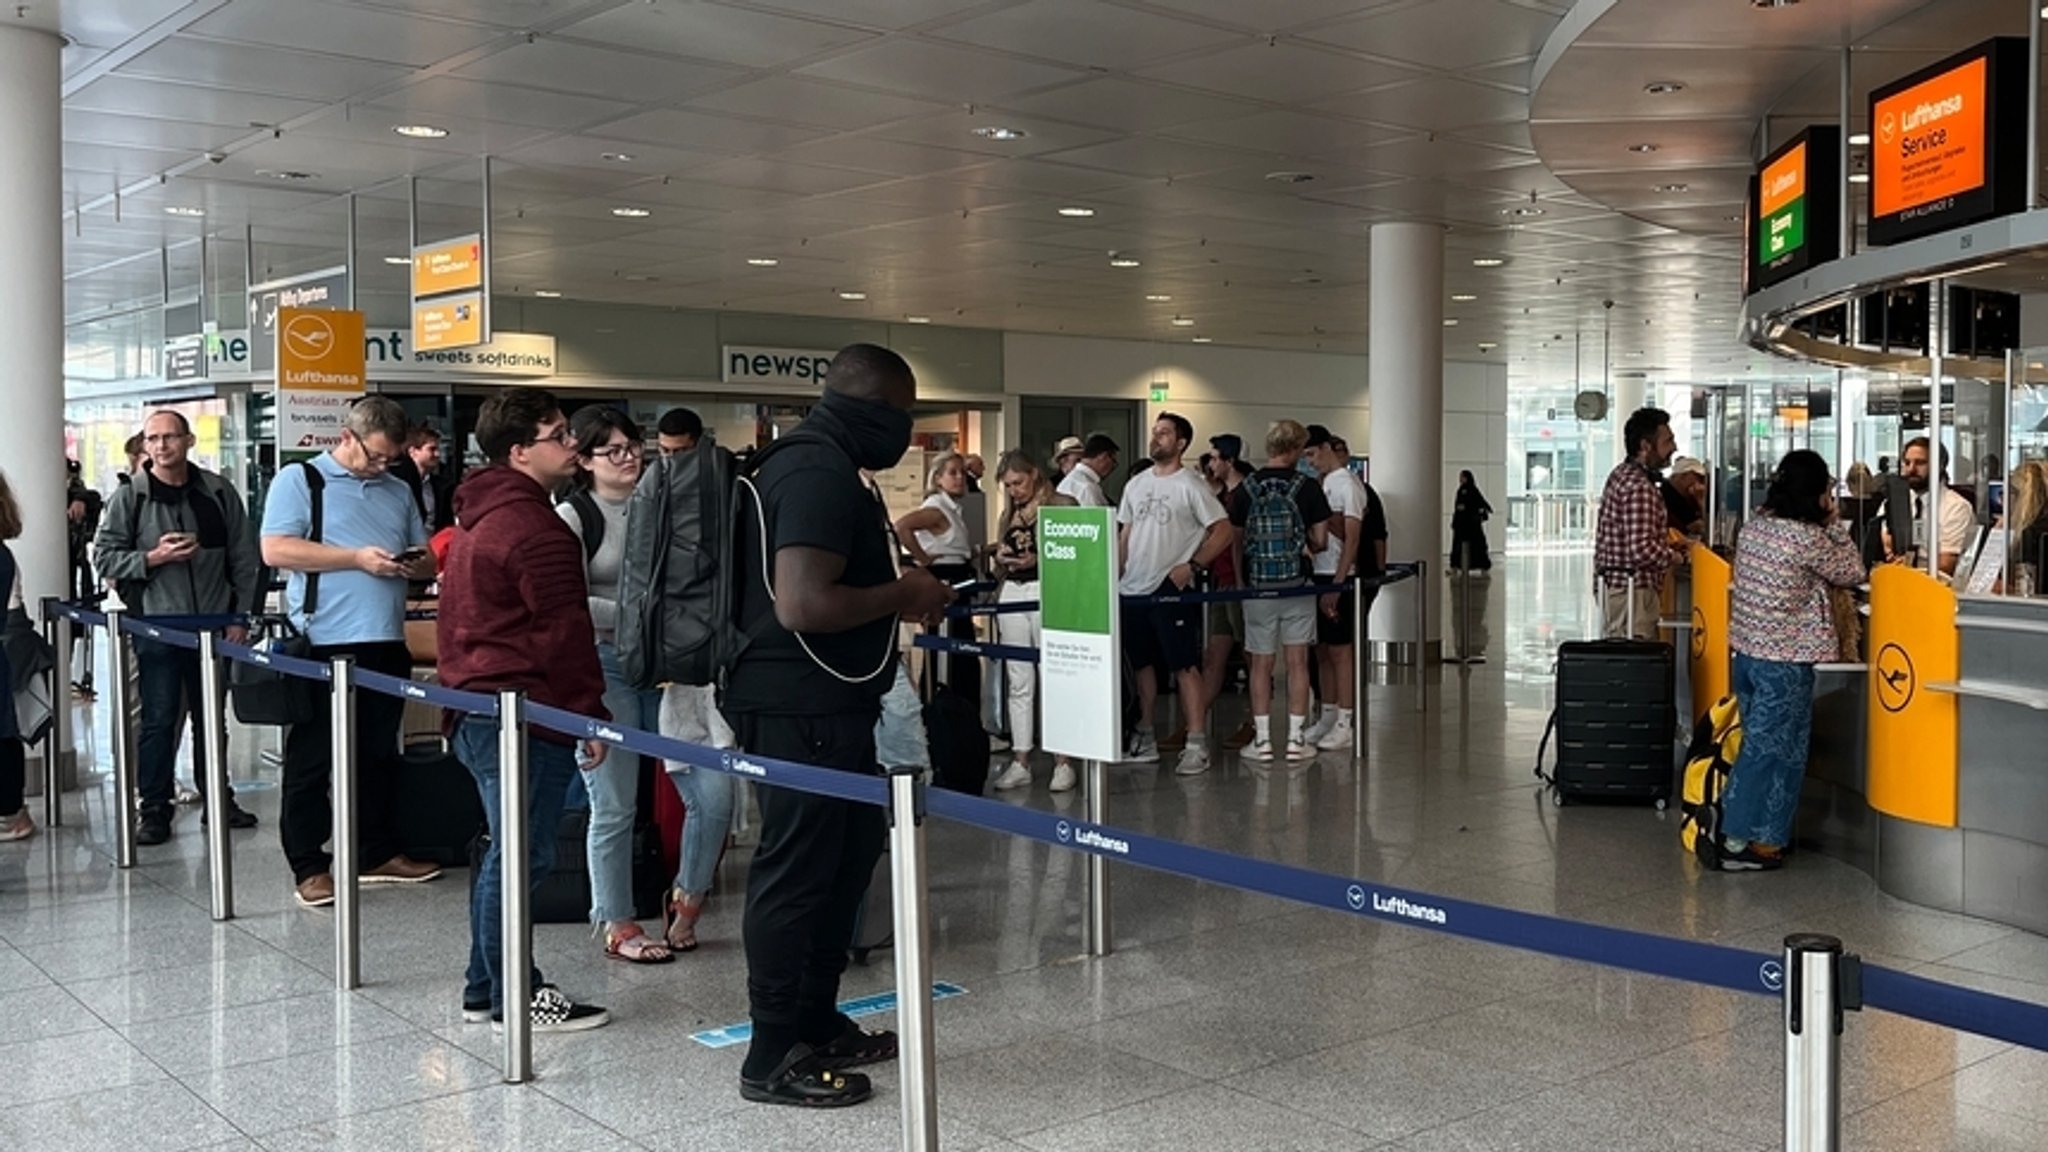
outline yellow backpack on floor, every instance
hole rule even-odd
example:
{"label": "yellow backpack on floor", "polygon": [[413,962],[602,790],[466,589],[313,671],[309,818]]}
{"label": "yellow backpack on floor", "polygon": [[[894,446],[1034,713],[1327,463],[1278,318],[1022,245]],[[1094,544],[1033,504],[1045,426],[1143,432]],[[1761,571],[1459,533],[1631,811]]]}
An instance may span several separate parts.
{"label": "yellow backpack on floor", "polygon": [[1698,720],[1688,749],[1681,790],[1681,843],[1687,852],[1698,856],[1703,846],[1711,847],[1721,834],[1721,800],[1741,746],[1742,730],[1736,699],[1731,695],[1720,697]]}

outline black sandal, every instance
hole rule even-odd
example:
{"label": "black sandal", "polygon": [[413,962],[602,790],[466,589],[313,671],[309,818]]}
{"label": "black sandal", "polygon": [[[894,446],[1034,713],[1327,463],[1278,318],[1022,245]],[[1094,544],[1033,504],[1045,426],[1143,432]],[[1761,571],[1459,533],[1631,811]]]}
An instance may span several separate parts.
{"label": "black sandal", "polygon": [[857,1073],[843,1074],[821,1065],[812,1046],[800,1043],[791,1050],[776,1070],[763,1080],[753,1080],[741,1076],[740,1093],[744,1099],[755,1102],[810,1108],[835,1108],[859,1104],[872,1097],[872,1084],[867,1076]]}
{"label": "black sandal", "polygon": [[898,1035],[891,1030],[868,1031],[854,1025],[836,1040],[815,1050],[815,1058],[820,1067],[836,1070],[850,1069],[895,1060],[898,1055]]}

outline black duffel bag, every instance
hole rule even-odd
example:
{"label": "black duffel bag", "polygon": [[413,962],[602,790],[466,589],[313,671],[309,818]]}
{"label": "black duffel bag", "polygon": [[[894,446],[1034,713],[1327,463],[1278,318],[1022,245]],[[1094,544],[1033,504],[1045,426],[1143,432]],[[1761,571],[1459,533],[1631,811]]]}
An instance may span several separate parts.
{"label": "black duffel bag", "polygon": [[[325,682],[288,674],[263,665],[234,661],[230,665],[230,699],[237,719],[247,725],[292,725],[317,719],[330,704]],[[283,616],[262,616],[252,620],[251,647],[262,653],[309,661],[314,659],[310,640]]]}

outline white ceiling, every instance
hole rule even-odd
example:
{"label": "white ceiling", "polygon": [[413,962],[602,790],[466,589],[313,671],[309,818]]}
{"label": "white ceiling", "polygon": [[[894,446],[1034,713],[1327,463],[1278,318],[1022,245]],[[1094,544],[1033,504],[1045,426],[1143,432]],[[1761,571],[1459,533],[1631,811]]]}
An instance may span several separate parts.
{"label": "white ceiling", "polygon": [[[1678,378],[1724,374],[1754,363],[1732,337],[1741,261],[1736,213],[1757,115],[1785,96],[1780,114],[1825,115],[1834,89],[1811,78],[1846,36],[1954,49],[1976,38],[1968,20],[1885,27],[1921,0],[1820,0],[1765,14],[1738,0],[1587,0],[1611,10],[1562,57],[1531,105],[1532,66],[1569,6],[1566,0],[78,0],[30,4],[27,16],[68,34],[64,115],[68,314],[81,317],[156,296],[169,244],[174,293],[193,291],[200,230],[213,234],[216,273],[238,290],[247,227],[259,276],[338,263],[346,224],[338,194],[357,190],[364,291],[399,294],[406,272],[380,258],[405,252],[407,176],[417,176],[426,237],[476,230],[482,154],[494,156],[495,285],[499,292],[888,320],[914,315],[971,326],[1362,352],[1369,224],[1419,218],[1449,226],[1447,291],[1478,299],[1446,305],[1449,355],[1506,359],[1519,380],[1569,373],[1577,334],[1595,368],[1606,322],[1619,367],[1658,365]],[[1640,111],[1645,78],[1689,81],[1681,102]],[[1623,149],[1654,119],[1664,150],[1636,165]],[[1647,193],[1675,170],[1694,191],[1671,203]],[[448,129],[445,140],[406,140],[390,129],[418,122]],[[1023,139],[997,143],[971,133],[988,124],[1024,129]],[[1759,20],[1790,14],[1764,48]],[[1135,254],[1141,268],[1110,268],[1110,251]],[[1094,207],[1092,220],[1060,217],[1063,205]],[[204,209],[204,220],[166,215],[167,205]],[[1266,178],[1285,170],[1315,177],[1297,184]]]}

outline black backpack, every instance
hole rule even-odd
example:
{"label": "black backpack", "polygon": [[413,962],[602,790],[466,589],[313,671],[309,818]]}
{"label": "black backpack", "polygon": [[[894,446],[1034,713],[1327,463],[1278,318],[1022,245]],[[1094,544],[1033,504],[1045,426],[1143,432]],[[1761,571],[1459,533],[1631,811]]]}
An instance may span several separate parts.
{"label": "black backpack", "polygon": [[605,519],[595,497],[588,488],[577,487],[562,502],[570,505],[577,515],[586,563],[594,557],[602,546],[606,529]]}
{"label": "black backpack", "polygon": [[707,433],[695,449],[658,457],[640,478],[629,501],[619,591],[616,643],[624,679],[636,688],[649,689],[667,683],[698,686],[714,684],[739,647],[735,620],[737,564],[733,563],[735,490],[739,471],[735,457]]}

